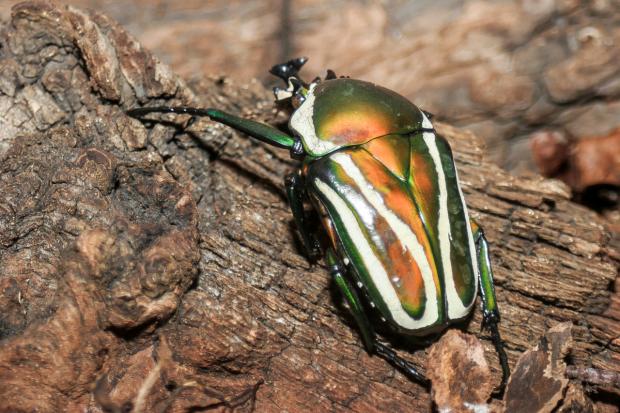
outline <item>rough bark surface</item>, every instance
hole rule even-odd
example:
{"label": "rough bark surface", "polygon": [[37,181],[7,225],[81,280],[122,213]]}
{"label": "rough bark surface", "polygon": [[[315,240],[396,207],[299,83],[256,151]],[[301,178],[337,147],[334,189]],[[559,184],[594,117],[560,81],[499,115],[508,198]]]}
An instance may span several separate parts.
{"label": "rough bark surface", "polygon": [[[142,104],[175,104],[215,106],[272,123],[284,121],[283,114],[274,113],[269,92],[256,82],[241,87],[219,77],[196,82],[191,89],[107,17],[38,1],[17,5],[1,31],[0,90],[0,241],[0,411],[184,411],[237,409],[241,411],[429,411],[431,403],[427,390],[403,377],[380,358],[367,356],[325,268],[311,265],[302,257],[282,187],[282,177],[296,166],[285,153],[253,142],[222,126],[202,119],[184,130],[182,118],[170,118],[177,126],[155,124],[148,128],[124,115],[124,110]],[[491,243],[502,319],[501,329],[511,363],[526,349],[533,346],[548,327],[562,321],[574,322],[572,364],[620,371],[620,302],[610,300],[610,288],[617,275],[618,247],[596,214],[571,202],[566,185],[535,176],[515,178],[484,159],[479,138],[444,124],[437,127],[452,142],[470,212],[482,224]],[[407,340],[388,337],[401,355],[423,368],[428,352]],[[463,327],[484,339],[485,355],[498,382],[498,364],[490,342],[479,333],[480,311]]]}

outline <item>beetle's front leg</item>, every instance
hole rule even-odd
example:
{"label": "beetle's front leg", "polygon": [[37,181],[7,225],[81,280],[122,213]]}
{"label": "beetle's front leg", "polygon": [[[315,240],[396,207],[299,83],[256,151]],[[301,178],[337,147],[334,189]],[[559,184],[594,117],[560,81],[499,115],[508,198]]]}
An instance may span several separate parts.
{"label": "beetle's front leg", "polygon": [[495,294],[493,276],[489,253],[488,243],[481,227],[475,221],[471,220],[471,224],[473,235],[476,245],[479,268],[479,288],[482,300],[483,314],[482,328],[490,331],[493,343],[498,354],[499,359],[502,371],[502,380],[498,388],[495,393],[502,394],[510,374],[507,358],[498,328],[500,317]]}
{"label": "beetle's front leg", "polygon": [[309,260],[313,262],[320,257],[321,253],[320,246],[314,232],[310,227],[308,216],[304,209],[304,200],[308,197],[304,185],[303,179],[299,171],[289,175],[285,179],[285,183],[287,195],[292,213],[294,217],[296,225],[300,233],[303,244]]}
{"label": "beetle's front leg", "polygon": [[331,275],[344,297],[357,324],[367,351],[371,354],[376,354],[389,362],[400,370],[410,378],[417,381],[425,386],[429,383],[427,378],[421,373],[412,364],[400,357],[391,349],[378,340],[365,313],[363,305],[356,291],[351,285],[344,275],[344,270],[333,250],[329,248],[326,254],[326,260],[330,270]]}

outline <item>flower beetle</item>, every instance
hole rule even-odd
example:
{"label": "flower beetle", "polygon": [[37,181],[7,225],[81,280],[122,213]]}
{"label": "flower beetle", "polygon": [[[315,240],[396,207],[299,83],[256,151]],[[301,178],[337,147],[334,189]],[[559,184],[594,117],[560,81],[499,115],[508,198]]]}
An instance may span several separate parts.
{"label": "flower beetle", "polygon": [[498,330],[499,314],[495,295],[487,242],[481,228],[469,218],[450,147],[444,138],[436,134],[429,115],[395,92],[368,82],[347,78],[338,78],[330,70],[324,80],[318,79],[306,84],[297,74],[307,59],[298,58],[273,67],[270,72],[287,83],[287,89],[274,88],[276,102],[293,106],[288,134],[268,125],[238,117],[213,108],[167,107],[138,108],[128,111],[129,116],[141,118],[152,112],[205,116],[243,132],[256,139],[278,147],[289,149],[292,157],[301,161],[301,168],[285,179],[290,206],[304,246],[311,258],[318,256],[321,250],[303,205],[308,199],[318,214],[330,242],[324,254],[336,284],[341,291],[357,323],[367,351],[385,358],[415,380],[427,382],[417,369],[378,340],[366,309],[372,309],[397,332],[414,336],[421,336],[437,332],[469,315],[478,294],[482,297],[483,326],[489,329],[498,354],[503,374],[499,392],[503,390],[509,374],[507,359]]}

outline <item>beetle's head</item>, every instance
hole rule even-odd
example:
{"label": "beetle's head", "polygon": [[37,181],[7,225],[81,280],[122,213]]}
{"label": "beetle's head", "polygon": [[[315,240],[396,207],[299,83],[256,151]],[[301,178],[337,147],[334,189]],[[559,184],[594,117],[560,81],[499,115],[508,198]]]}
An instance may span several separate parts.
{"label": "beetle's head", "polygon": [[290,60],[284,63],[279,64],[275,65],[271,68],[269,72],[274,75],[282,79],[283,81],[288,82],[289,78],[293,77],[297,77],[298,73],[301,69],[308,59],[307,57],[299,57]]}
{"label": "beetle's head", "polygon": [[310,83],[305,82],[297,75],[307,58],[297,58],[273,67],[270,72],[287,83],[287,89],[274,88],[277,104],[286,106],[291,105],[294,109],[289,120],[289,129],[296,138],[295,146],[291,151],[292,157],[299,158],[305,156],[320,157],[344,147],[364,144],[375,138],[391,134],[408,134],[431,128],[431,124],[422,112],[408,100],[397,93],[371,83],[344,77],[337,77],[333,71],[328,71],[324,80],[317,78]]}
{"label": "beetle's head", "polygon": [[310,85],[302,80],[298,74],[302,67],[308,60],[306,57],[300,57],[298,58],[292,59],[284,63],[278,64],[272,67],[269,72],[283,80],[287,84],[287,88],[283,89],[279,87],[274,88],[274,94],[277,102],[289,102],[295,110],[301,105],[307,96]]}

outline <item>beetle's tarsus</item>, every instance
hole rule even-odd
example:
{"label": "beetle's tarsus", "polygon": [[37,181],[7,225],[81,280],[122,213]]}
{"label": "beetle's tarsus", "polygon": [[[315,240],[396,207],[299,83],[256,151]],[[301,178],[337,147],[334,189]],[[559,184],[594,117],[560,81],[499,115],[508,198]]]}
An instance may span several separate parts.
{"label": "beetle's tarsus", "polygon": [[385,359],[410,378],[418,382],[424,386],[429,386],[430,382],[423,374],[418,371],[416,367],[396,354],[394,351],[377,340],[376,339],[374,345],[376,354]]}
{"label": "beetle's tarsus", "polygon": [[502,378],[498,387],[493,391],[492,395],[497,398],[502,397],[510,374],[510,370],[507,357],[498,327],[500,320],[500,316],[498,311],[488,311],[484,308],[481,326],[481,331],[485,330],[489,332],[491,336],[491,339],[496,350],[502,372]]}
{"label": "beetle's tarsus", "polygon": [[489,327],[491,334],[492,341],[497,352],[500,364],[502,371],[502,378],[500,384],[493,392],[493,396],[498,398],[502,397],[510,375],[510,368],[509,368],[507,356],[505,352],[504,345],[497,327],[497,323],[493,322]]}

